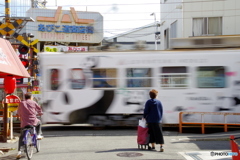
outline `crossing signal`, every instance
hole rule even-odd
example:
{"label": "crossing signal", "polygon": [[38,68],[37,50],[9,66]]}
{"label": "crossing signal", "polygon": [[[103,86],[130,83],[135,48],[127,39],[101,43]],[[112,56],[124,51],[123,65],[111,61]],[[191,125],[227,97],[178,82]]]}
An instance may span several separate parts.
{"label": "crossing signal", "polygon": [[19,53],[24,55],[28,53],[29,51],[29,47],[25,45],[21,45],[18,47],[18,51]]}
{"label": "crossing signal", "polygon": [[38,64],[39,66],[39,60],[37,59],[36,58],[33,62],[33,64],[37,66]]}
{"label": "crossing signal", "polygon": [[39,65],[39,61],[37,55],[38,54],[35,54],[33,62],[33,66],[34,68],[33,72],[36,74],[40,73],[39,72],[38,65]]}
{"label": "crossing signal", "polygon": [[22,63],[25,68],[28,68],[29,64],[29,61],[27,59],[21,58],[20,59]]}
{"label": "crossing signal", "polygon": [[34,69],[34,73],[38,74],[40,72],[38,68],[36,69]]}

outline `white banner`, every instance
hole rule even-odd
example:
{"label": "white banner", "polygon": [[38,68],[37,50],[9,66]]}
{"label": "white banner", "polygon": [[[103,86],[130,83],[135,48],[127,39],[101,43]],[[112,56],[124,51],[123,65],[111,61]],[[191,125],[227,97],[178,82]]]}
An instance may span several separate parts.
{"label": "white banner", "polygon": [[73,46],[55,46],[45,45],[44,48],[44,52],[81,52],[88,51],[88,47],[86,46],[77,46],[79,47]]}

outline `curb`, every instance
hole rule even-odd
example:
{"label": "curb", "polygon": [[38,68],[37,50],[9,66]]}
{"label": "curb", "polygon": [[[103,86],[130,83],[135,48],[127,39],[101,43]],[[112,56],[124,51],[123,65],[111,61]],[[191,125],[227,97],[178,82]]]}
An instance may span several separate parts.
{"label": "curb", "polygon": [[230,141],[230,138],[200,138],[198,139],[192,139],[189,141]]}
{"label": "curb", "polygon": [[174,139],[174,141],[179,141],[177,142],[182,141],[230,141],[230,138],[225,138],[221,137],[223,138],[186,138]]}

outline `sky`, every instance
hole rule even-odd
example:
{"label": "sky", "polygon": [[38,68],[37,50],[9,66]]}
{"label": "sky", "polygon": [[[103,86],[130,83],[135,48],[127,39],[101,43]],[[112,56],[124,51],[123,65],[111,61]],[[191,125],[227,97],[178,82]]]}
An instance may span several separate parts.
{"label": "sky", "polygon": [[[99,12],[103,16],[104,22],[103,21],[104,27],[104,37],[110,37],[120,33],[123,33],[133,29],[147,25],[156,21],[160,21],[160,0],[139,0],[135,1],[131,0],[100,0],[102,1],[94,0],[47,0],[46,8],[57,8],[57,6],[62,6],[64,10],[69,10],[70,7],[74,7],[77,11],[86,11]],[[151,17],[151,13],[155,13],[155,17],[153,14]]]}

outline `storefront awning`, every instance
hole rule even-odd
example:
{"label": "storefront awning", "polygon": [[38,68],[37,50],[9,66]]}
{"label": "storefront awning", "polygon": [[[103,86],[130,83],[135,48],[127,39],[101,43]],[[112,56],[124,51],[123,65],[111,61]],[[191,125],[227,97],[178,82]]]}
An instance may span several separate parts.
{"label": "storefront awning", "polygon": [[17,78],[26,78],[30,77],[30,76],[26,69],[23,65],[15,51],[8,40],[1,38],[0,39],[0,78],[3,78],[9,75],[12,75],[16,77]]}

